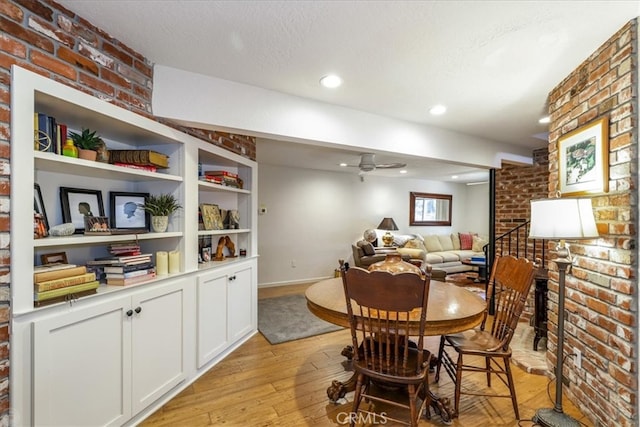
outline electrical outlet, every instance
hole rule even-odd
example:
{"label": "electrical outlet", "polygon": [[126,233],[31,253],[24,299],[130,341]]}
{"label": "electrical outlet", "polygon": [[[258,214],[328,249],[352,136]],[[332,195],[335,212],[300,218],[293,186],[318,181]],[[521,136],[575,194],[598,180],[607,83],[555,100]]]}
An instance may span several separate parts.
{"label": "electrical outlet", "polygon": [[296,262],[295,260],[291,260],[291,268],[296,268]]}
{"label": "electrical outlet", "polygon": [[574,363],[577,368],[581,368],[582,362],[582,354],[580,350],[578,349],[574,349],[574,355],[575,353],[574,359]]}

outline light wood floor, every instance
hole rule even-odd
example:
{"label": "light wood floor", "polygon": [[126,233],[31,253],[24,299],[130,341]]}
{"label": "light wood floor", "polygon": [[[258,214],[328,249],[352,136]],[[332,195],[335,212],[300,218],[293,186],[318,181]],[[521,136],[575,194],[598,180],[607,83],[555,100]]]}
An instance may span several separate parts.
{"label": "light wood floor", "polygon": [[[142,426],[197,426],[214,425],[239,426],[278,426],[289,427],[312,426],[337,426],[351,408],[352,393],[347,395],[347,400],[334,404],[328,401],[326,390],[334,378],[346,382],[352,372],[345,372],[343,364],[345,358],[340,355],[341,350],[350,340],[349,332],[344,330],[277,345],[272,345],[258,333],[145,421]],[[453,420],[453,426],[462,427],[533,426],[531,419],[538,408],[553,407],[547,388],[552,396],[556,386],[543,376],[529,374],[514,366],[514,371],[521,421],[515,420],[510,400],[469,396],[462,396],[459,418]],[[259,298],[303,292],[308,284],[282,287],[259,289]],[[431,383],[431,390],[440,396],[453,397],[453,385],[444,373],[439,384]],[[593,425],[565,398],[562,406],[566,412],[588,426]],[[484,375],[465,377],[465,383],[485,387]],[[439,416],[433,416],[431,420],[422,419],[420,426],[444,426]],[[428,349],[437,352],[438,336],[428,342]],[[499,382],[494,380],[494,388],[499,388]]]}

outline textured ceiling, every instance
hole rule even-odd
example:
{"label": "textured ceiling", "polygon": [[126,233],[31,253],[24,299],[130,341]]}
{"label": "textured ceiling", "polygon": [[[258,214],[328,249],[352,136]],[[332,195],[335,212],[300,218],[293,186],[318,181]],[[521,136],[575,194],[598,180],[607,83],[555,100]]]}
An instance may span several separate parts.
{"label": "textured ceiling", "polygon": [[[536,122],[546,111],[546,95],[568,74],[626,23],[640,14],[640,1],[180,1],[123,0],[83,1],[61,0],[60,4],[81,16],[155,63],[396,118],[457,131],[501,142],[534,148],[543,147],[546,128]],[[345,84],[337,90],[329,91],[318,86],[319,77],[329,73],[339,73]],[[437,103],[448,105],[448,114],[438,117],[428,116],[427,109]],[[290,147],[288,159],[295,159],[295,150]]]}

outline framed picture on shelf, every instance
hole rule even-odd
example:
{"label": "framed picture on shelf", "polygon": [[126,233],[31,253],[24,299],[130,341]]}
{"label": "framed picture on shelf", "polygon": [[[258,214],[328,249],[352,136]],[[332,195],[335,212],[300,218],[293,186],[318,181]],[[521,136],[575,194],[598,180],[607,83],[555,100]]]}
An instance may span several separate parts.
{"label": "framed picture on shelf", "polygon": [[93,190],[64,187],[60,187],[60,197],[62,209],[63,223],[73,223],[76,234],[83,234],[85,225],[84,222],[84,216],[105,216],[102,194],[101,190]]}
{"label": "framed picture on shelf", "polygon": [[66,252],[57,252],[59,253],[55,253],[43,254],[41,256],[41,264],[68,264],[68,260],[67,257]]}
{"label": "framed picture on shelf", "polygon": [[224,228],[220,210],[218,205],[212,204],[201,204],[200,207],[205,231],[206,230],[221,230]]}
{"label": "framed picture on shelf", "polygon": [[573,196],[591,193],[608,193],[609,173],[609,164],[608,117],[603,117],[558,138],[558,169],[559,184],[558,189],[562,196]]}
{"label": "framed picture on shelf", "polygon": [[149,195],[149,193],[126,192],[110,192],[110,210],[111,228],[116,229],[126,229],[148,231],[150,226],[150,217],[144,209],[145,200]]}
{"label": "framed picture on shelf", "polygon": [[41,219],[43,222],[47,232],[49,231],[49,225],[48,220],[45,209],[41,191],[39,184],[35,183],[34,186],[34,214],[39,214]]}
{"label": "framed picture on shelf", "polygon": [[207,262],[211,261],[211,247],[203,247],[201,251],[201,257],[203,262]]}

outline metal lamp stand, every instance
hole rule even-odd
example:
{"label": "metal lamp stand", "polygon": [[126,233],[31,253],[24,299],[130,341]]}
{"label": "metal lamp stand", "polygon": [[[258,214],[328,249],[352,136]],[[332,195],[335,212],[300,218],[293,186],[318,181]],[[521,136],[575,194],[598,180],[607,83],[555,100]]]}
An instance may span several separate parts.
{"label": "metal lamp stand", "polygon": [[553,261],[558,265],[559,273],[558,312],[558,322],[556,362],[555,372],[556,390],[555,403],[554,408],[546,408],[537,410],[533,418],[534,422],[544,427],[580,427],[580,423],[572,417],[564,413],[562,407],[562,378],[564,335],[564,310],[565,288],[565,276],[569,267],[572,263],[569,251],[562,240],[557,250],[558,258]]}

